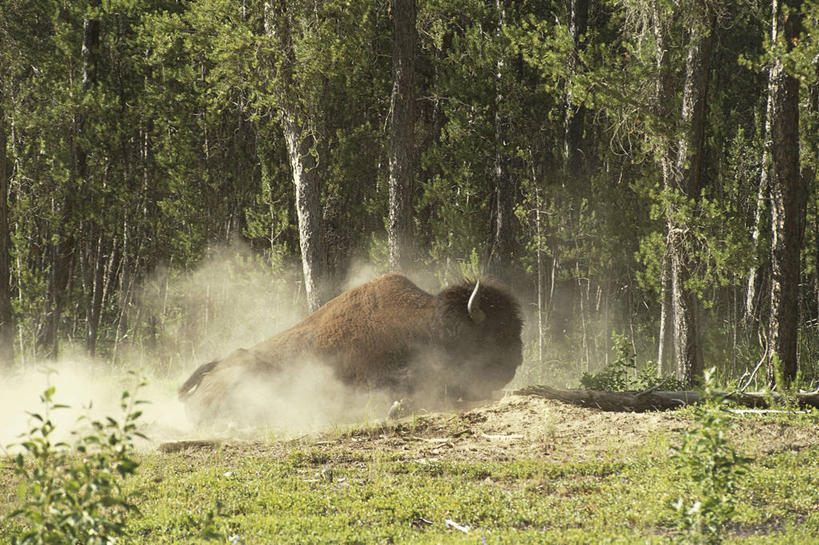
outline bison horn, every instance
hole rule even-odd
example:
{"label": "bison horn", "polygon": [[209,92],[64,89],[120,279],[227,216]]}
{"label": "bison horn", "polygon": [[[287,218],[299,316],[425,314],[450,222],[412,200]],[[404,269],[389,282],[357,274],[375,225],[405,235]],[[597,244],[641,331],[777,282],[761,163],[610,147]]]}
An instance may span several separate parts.
{"label": "bison horn", "polygon": [[486,316],[480,307],[480,280],[478,280],[472,293],[468,301],[467,309],[470,317],[475,324],[480,324],[485,320]]}

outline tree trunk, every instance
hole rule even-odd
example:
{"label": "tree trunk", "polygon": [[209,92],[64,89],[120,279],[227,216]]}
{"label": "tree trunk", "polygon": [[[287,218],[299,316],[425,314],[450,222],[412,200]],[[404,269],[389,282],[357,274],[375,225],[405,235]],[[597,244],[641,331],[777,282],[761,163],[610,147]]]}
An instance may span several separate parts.
{"label": "tree trunk", "polygon": [[[82,85],[83,91],[87,90],[92,86],[96,84],[98,80],[98,55],[100,40],[100,23],[99,19],[93,18],[88,18],[84,20],[83,37],[83,41],[81,53],[83,66],[83,74]],[[98,9],[100,5],[100,0],[89,0],[89,9],[94,10]]]}
{"label": "tree trunk", "polygon": [[[544,329],[547,312],[544,292],[545,288],[545,266],[543,256],[543,233],[541,215],[541,207],[540,188],[536,186],[535,218],[536,234],[537,291],[538,346],[537,344],[538,361],[539,365],[543,363],[543,350],[545,343],[545,333]],[[536,180],[535,175],[532,180]]]}
{"label": "tree trunk", "polygon": [[265,2],[265,33],[275,40],[278,49],[279,61],[278,72],[275,76],[275,91],[296,194],[296,206],[305,292],[309,312],[316,311],[327,299],[328,267],[321,210],[321,193],[315,136],[306,114],[300,104],[297,85],[293,73],[296,60],[292,33],[294,25],[287,3]]}
{"label": "tree trunk", "polygon": [[[66,301],[69,283],[76,251],[79,225],[76,221],[77,209],[81,201],[83,190],[87,184],[88,168],[88,146],[85,135],[86,129],[84,106],[81,105],[75,119],[74,140],[72,144],[73,158],[72,187],[66,188],[56,245],[53,251],[49,293],[45,318],[38,336],[38,346],[43,357],[55,360],[58,356],[59,334],[59,327]],[[100,38],[100,21],[95,18],[88,18],[84,20],[81,56],[82,60],[82,82],[81,93],[84,97],[98,82],[98,62]],[[99,0],[90,0],[89,9],[99,8]]]}
{"label": "tree trunk", "polygon": [[507,142],[509,126],[509,117],[506,104],[509,90],[509,79],[507,63],[503,50],[505,46],[504,42],[503,29],[506,24],[506,8],[504,0],[496,0],[495,4],[498,20],[495,38],[501,51],[495,65],[494,136],[494,161],[493,170],[495,201],[494,218],[494,230],[488,262],[488,270],[497,278],[509,282],[515,236],[514,212],[516,185],[509,173],[509,159],[507,149]]}
{"label": "tree trunk", "polygon": [[92,278],[89,284],[91,293],[91,298],[86,310],[86,344],[89,356],[93,358],[96,354],[96,349],[98,334],[98,330],[103,300],[104,280],[106,261],[106,253],[104,247],[104,237],[102,233],[99,233],[95,241],[95,247],[90,257],[89,264],[92,268]]}
{"label": "tree trunk", "polygon": [[[771,167],[770,182],[771,206],[771,271],[770,314],[768,332],[768,381],[773,386],[775,381],[775,360],[779,359],[783,379],[788,383],[795,379],[797,371],[798,295],[805,195],[805,188],[800,174],[799,121],[799,81],[786,72],[782,58],[777,55],[769,72],[769,93],[771,105]],[[772,44],[784,43],[789,50],[799,35],[801,25],[799,12],[800,2],[773,0]]]}
{"label": "tree trunk", "polygon": [[320,187],[316,162],[313,154],[314,142],[312,137],[292,112],[285,112],[283,116],[283,127],[296,194],[296,205],[304,283],[309,312],[317,310],[326,300],[325,294],[327,269],[321,213]]}
{"label": "tree trunk", "polygon": [[[813,58],[814,78],[814,83],[810,85],[809,90],[808,110],[810,123],[806,129],[805,134],[819,134],[819,54]],[[819,210],[815,210],[813,217],[814,245],[813,249],[813,294],[812,301],[813,311],[812,320],[819,325],[819,216]],[[812,159],[806,166],[803,176],[806,184],[810,184],[810,180],[815,180],[817,175],[816,165],[819,160],[819,138],[813,137],[809,150]],[[814,185],[814,193],[818,190]],[[813,197],[815,202],[816,192]]]}
{"label": "tree trunk", "polygon": [[[582,157],[581,152],[585,111],[584,107],[572,103],[573,96],[570,88],[565,96],[564,138],[563,147],[564,172],[567,177],[578,175],[582,167]],[[580,40],[587,33],[588,19],[588,0],[570,0],[570,16],[569,29],[574,43],[575,51],[583,51],[585,42]],[[578,69],[579,62],[576,53],[568,56],[569,74],[574,74]]]}
{"label": "tree trunk", "polygon": [[130,227],[127,219],[125,219],[122,230],[123,234],[121,256],[121,272],[119,276],[118,297],[119,312],[112,353],[112,362],[116,363],[119,355],[119,345],[128,336],[130,311],[133,297],[133,288],[138,260],[138,256],[132,254],[131,244],[129,243]]}
{"label": "tree trunk", "polygon": [[415,174],[415,139],[414,135],[416,114],[415,101],[415,57],[416,35],[416,7],[415,0],[394,0],[393,5],[394,33],[393,48],[393,86],[391,100],[392,111],[389,189],[389,223],[388,230],[389,264],[391,270],[406,270],[409,263],[412,244],[413,183]]}
{"label": "tree trunk", "polygon": [[[668,32],[669,22],[659,3],[655,1],[652,7],[652,20],[655,44],[655,55],[656,77],[654,84],[654,113],[661,131],[657,134],[660,168],[662,174],[663,188],[668,191],[671,187],[672,157],[673,152],[670,142],[671,128],[671,112],[669,106],[671,98],[671,73],[670,52],[668,48]],[[666,372],[665,361],[667,352],[669,332],[673,335],[673,309],[671,297],[672,287],[670,234],[674,228],[671,214],[667,214],[666,232],[666,249],[662,264],[660,294],[661,301],[657,367],[658,376]]]}
{"label": "tree trunk", "polygon": [[510,280],[509,269],[511,265],[515,238],[514,234],[515,222],[514,210],[516,190],[516,185],[508,174],[508,169],[503,164],[506,159],[496,153],[495,170],[495,198],[496,202],[495,225],[493,237],[492,250],[489,257],[489,270],[494,276],[506,282]]}
{"label": "tree trunk", "polygon": [[[757,255],[759,246],[759,239],[762,233],[762,224],[765,218],[765,208],[769,195],[769,183],[771,164],[771,115],[772,101],[769,93],[767,101],[764,133],[765,139],[761,161],[760,179],[757,194],[752,237],[752,243],[755,257]],[[749,326],[760,319],[758,289],[760,281],[759,276],[761,264],[755,262],[749,270],[747,282],[745,305],[745,321]]]}
{"label": "tree trunk", "polygon": [[[2,98],[0,96],[0,370],[12,368],[14,361],[14,349],[16,326],[11,303],[11,288],[10,235],[8,219],[8,180],[7,157],[6,153],[7,141],[4,106]],[[2,80],[0,80],[0,90],[2,90]]]}
{"label": "tree trunk", "polygon": [[658,345],[657,366],[657,376],[661,377],[665,375],[667,371],[665,364],[667,353],[668,342],[671,305],[671,284],[670,263],[669,254],[664,255],[661,267],[661,276],[660,297],[661,303]]}
{"label": "tree trunk", "polygon": [[[687,57],[681,119],[682,134],[678,140],[676,162],[671,176],[672,190],[678,199],[698,199],[702,183],[706,106],[706,99],[710,72],[709,63],[713,40],[714,18],[705,4],[694,7],[699,11],[692,24]],[[676,211],[672,211],[669,233],[671,255],[672,301],[674,312],[674,341],[676,372],[679,379],[690,385],[703,374],[703,359],[699,327],[699,302],[696,294],[687,285],[695,266],[686,227],[675,223]]]}

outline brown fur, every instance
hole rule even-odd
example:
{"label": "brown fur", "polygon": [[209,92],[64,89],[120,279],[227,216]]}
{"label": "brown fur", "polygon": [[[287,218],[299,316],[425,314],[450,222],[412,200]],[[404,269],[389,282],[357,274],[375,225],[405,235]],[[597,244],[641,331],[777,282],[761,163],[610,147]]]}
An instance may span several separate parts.
{"label": "brown fur", "polygon": [[180,399],[186,402],[190,414],[196,421],[221,415],[234,416],[246,407],[248,400],[232,394],[238,384],[247,379],[262,384],[271,377],[309,361],[329,366],[343,383],[362,389],[380,389],[398,397],[456,398],[482,398],[510,381],[522,360],[521,321],[517,304],[504,289],[488,280],[482,280],[481,306],[487,317],[481,324],[474,324],[467,312],[467,305],[474,283],[468,282],[447,288],[436,296],[426,293],[400,274],[389,274],[341,294],[296,325],[247,350],[239,349],[222,360],[201,365],[180,389]]}

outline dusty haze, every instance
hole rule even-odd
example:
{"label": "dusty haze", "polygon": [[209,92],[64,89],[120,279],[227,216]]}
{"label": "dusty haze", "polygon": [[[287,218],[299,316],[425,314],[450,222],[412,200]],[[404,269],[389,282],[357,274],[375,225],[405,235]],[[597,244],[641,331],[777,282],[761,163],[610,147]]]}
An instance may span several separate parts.
{"label": "dusty haze", "polygon": [[[1,378],[4,392],[0,401],[0,445],[5,446],[18,440],[32,422],[28,413],[43,411],[38,398],[49,385],[56,386],[55,402],[72,406],[70,410],[57,410],[53,415],[59,439],[67,439],[82,414],[95,418],[121,415],[119,404],[123,389],[133,392],[140,377],[149,383],[136,395],[149,403],[143,406],[142,427],[153,443],[228,433],[248,433],[244,430],[231,430],[222,422],[210,429],[194,429],[185,416],[183,404],[177,400],[177,389],[195,368],[208,361],[223,358],[238,348],[248,348],[299,321],[306,315],[299,273],[275,274],[244,246],[214,248],[200,267],[185,274],[162,268],[142,285],[137,300],[141,319],[153,324],[155,334],[137,344],[128,342],[119,345],[114,361],[92,361],[84,357],[66,357],[57,362],[31,363]],[[272,395],[269,383],[262,392],[251,380],[245,387],[247,398],[262,400],[263,407],[273,417],[263,432],[279,437],[313,432],[338,424],[382,419],[393,400],[377,393],[353,392],[333,377],[330,369],[313,363],[289,371],[275,382]],[[342,286],[345,290],[373,279],[381,273],[375,266],[360,264],[349,276]],[[436,291],[434,275],[413,275],[424,289]],[[63,343],[61,349],[67,353],[72,347]]]}

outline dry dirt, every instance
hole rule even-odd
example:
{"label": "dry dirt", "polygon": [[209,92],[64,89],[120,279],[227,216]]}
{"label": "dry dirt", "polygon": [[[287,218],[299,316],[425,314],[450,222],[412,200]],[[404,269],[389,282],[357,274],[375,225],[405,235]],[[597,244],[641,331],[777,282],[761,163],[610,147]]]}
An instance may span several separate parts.
{"label": "dry dirt", "polygon": [[[535,396],[507,395],[499,401],[457,411],[415,415],[402,419],[340,429],[290,440],[227,439],[164,443],[158,449],[164,452],[215,447],[219,443],[223,449],[275,456],[296,448],[309,448],[365,456],[388,452],[406,460],[496,461],[538,459],[563,463],[603,460],[627,460],[640,454],[664,455],[669,452],[668,445],[676,443],[679,433],[692,425],[691,417],[681,412],[657,412],[641,413],[609,412],[575,406]],[[819,426],[814,418],[812,423],[783,423],[781,418],[751,414],[735,416],[736,425],[731,433],[736,443],[745,454],[756,455],[803,448],[819,444]]]}

